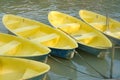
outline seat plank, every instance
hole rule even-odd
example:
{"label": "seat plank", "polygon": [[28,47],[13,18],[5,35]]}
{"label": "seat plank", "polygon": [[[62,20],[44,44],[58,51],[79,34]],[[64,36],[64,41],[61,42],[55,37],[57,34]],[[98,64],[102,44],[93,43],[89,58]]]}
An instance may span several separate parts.
{"label": "seat plank", "polygon": [[18,33],[27,31],[32,30],[40,27],[38,26],[25,26],[27,27],[22,27],[14,30],[12,31]]}
{"label": "seat plank", "polygon": [[38,72],[32,69],[28,68],[27,68],[23,76],[22,77],[23,80],[32,76],[38,74]]}
{"label": "seat plank", "polygon": [[35,52],[32,54],[31,53],[32,56],[35,55],[33,56],[38,55],[44,55],[38,51],[37,51]]}
{"label": "seat plank", "polygon": [[19,45],[20,45],[20,42],[16,41],[12,41],[8,43],[3,46],[0,47],[0,55],[2,55],[12,49],[13,49]]}
{"label": "seat plank", "polygon": [[74,35],[75,39],[79,40],[84,39],[95,37],[97,35],[95,33],[91,32],[92,33],[88,33],[80,35]]}
{"label": "seat plank", "polygon": [[59,37],[58,35],[53,33],[54,34],[51,34],[41,37],[33,39],[30,41],[37,42],[43,42],[51,40],[56,38]]}

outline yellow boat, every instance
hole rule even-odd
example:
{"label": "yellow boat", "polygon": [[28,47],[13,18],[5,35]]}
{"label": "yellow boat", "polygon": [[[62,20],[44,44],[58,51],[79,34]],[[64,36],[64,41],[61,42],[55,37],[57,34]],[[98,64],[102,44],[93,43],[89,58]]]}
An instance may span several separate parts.
{"label": "yellow boat", "polygon": [[72,36],[78,43],[79,44],[79,48],[83,50],[92,54],[99,55],[97,54],[101,53],[101,51],[105,50],[113,46],[112,45],[112,44],[110,40],[105,36],[101,33],[96,30],[90,26],[78,19],[69,15],[56,11],[51,11],[48,15],[48,19],[51,24],[55,27],[60,29]]}
{"label": "yellow boat", "polygon": [[55,29],[47,25],[40,22],[22,17],[14,15],[8,14],[3,16],[3,22],[6,28],[13,33],[19,36],[23,36],[22,37],[30,40],[35,43],[39,44],[39,43],[44,45],[50,48],[51,50],[51,55],[52,55],[64,58],[72,58],[74,53],[74,49],[78,47],[78,46],[75,40],[70,37],[63,32],[57,29]]}
{"label": "yellow boat", "polygon": [[50,49],[45,46],[41,45],[38,45],[34,43],[31,43],[31,41],[21,38],[7,34],[3,33],[0,33],[0,56],[1,56],[16,57],[30,59],[40,61],[46,61],[48,54],[49,52],[50,54]]}
{"label": "yellow boat", "polygon": [[100,31],[106,35],[114,42],[115,42],[115,43],[120,45],[120,22],[117,21],[112,19],[109,17],[107,19],[107,17],[94,12],[85,10],[80,10],[79,13],[80,17],[87,23],[96,29]]}
{"label": "yellow boat", "polygon": [[6,57],[0,57],[0,80],[43,80],[45,77],[46,73],[50,70],[50,66],[44,63],[31,60],[25,59],[16,58]]}

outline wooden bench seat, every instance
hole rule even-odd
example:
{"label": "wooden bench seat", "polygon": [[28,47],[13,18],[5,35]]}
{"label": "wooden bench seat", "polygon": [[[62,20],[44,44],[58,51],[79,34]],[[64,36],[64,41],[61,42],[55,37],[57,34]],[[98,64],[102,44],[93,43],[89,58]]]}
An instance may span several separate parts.
{"label": "wooden bench seat", "polygon": [[58,28],[61,29],[66,32],[70,34],[72,34],[78,32],[80,29],[80,24],[76,23],[69,23],[67,24],[59,25]]}
{"label": "wooden bench seat", "polygon": [[13,32],[18,33],[27,31],[32,30],[40,27],[36,26],[25,26],[27,27],[23,27],[13,30]]}
{"label": "wooden bench seat", "polygon": [[[106,22],[94,22],[89,24],[95,27],[95,28],[101,31],[106,31],[107,28],[106,23]],[[112,26],[112,23],[109,23],[109,26]]]}
{"label": "wooden bench seat", "polygon": [[39,74],[38,72],[32,69],[28,68],[27,68],[24,73],[21,80],[23,79],[23,80],[30,77],[34,75]]}
{"label": "wooden bench seat", "polygon": [[4,55],[4,53],[8,52],[10,50],[16,48],[19,44],[20,46],[20,42],[14,41],[12,41],[8,43],[3,46],[0,47],[0,55]]}
{"label": "wooden bench seat", "polygon": [[51,40],[56,38],[59,37],[58,35],[53,33],[54,34],[51,34],[41,37],[36,38],[31,40],[31,41],[36,42],[43,42]]}
{"label": "wooden bench seat", "polygon": [[95,33],[91,32],[92,33],[88,33],[80,35],[74,35],[75,39],[79,40],[91,38],[95,37],[97,35]]}
{"label": "wooden bench seat", "polygon": [[7,25],[11,25],[18,24],[20,22],[18,21],[12,21],[12,20],[8,22]]}
{"label": "wooden bench seat", "polygon": [[38,51],[37,51],[35,52],[32,54],[31,53],[32,56],[35,55],[33,56],[38,55],[44,55]]}
{"label": "wooden bench seat", "polygon": [[119,38],[120,38],[120,32],[112,32],[108,31],[110,32],[103,32],[114,37]]}
{"label": "wooden bench seat", "polygon": [[68,49],[72,47],[70,46],[66,46],[62,47],[64,49]]}

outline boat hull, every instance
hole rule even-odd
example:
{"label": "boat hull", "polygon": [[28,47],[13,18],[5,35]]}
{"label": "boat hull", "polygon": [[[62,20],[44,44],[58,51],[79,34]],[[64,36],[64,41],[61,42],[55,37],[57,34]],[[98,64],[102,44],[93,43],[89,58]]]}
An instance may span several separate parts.
{"label": "boat hull", "polygon": [[20,58],[32,60],[38,61],[46,63],[48,58],[48,54],[40,56],[30,56],[26,57],[14,56],[5,56],[1,55],[1,56],[6,57],[16,58]]}
{"label": "boat hull", "polygon": [[[49,52],[50,55],[62,58],[68,59],[72,59],[74,56],[74,50],[76,49],[63,49],[51,48],[49,47],[51,50],[50,54]],[[48,55],[44,55],[40,57],[40,58],[36,56],[34,57],[25,57],[25,58],[34,60],[39,61],[45,62],[46,64],[48,57]],[[8,31],[9,33],[15,35],[17,35],[9,30]]]}
{"label": "boat hull", "polygon": [[48,58],[48,54],[45,55],[37,56],[25,57],[15,57],[18,58],[23,58],[33,60],[42,62],[46,63]]}
{"label": "boat hull", "polygon": [[98,55],[103,51],[107,49],[100,49],[87,46],[86,46],[82,44],[77,43],[79,44],[78,45],[79,47],[77,48],[87,52],[96,56],[100,56]]}
{"label": "boat hull", "polygon": [[63,58],[70,59],[74,57],[74,50],[76,49],[68,49],[70,50],[66,49],[67,50],[63,49],[60,49],[50,48],[51,50],[50,54],[54,56],[60,57]]}
{"label": "boat hull", "polygon": [[[8,15],[10,14],[6,15],[3,18],[3,23],[4,23],[6,28],[11,32],[16,35],[27,39],[39,45],[39,43],[45,46],[50,48],[51,49],[51,53],[50,54],[58,57],[65,58],[72,58],[71,55],[73,55],[74,52],[73,52],[75,48],[79,47],[78,46],[77,42],[69,36],[65,34],[65,33],[58,29],[55,29],[50,26],[40,22],[33,20],[18,16],[12,15]],[[14,27],[16,27],[15,29],[12,25],[17,25]],[[22,23],[19,25],[17,24]],[[22,18],[22,22],[21,20]],[[24,25],[26,26],[23,26]]]}
{"label": "boat hull", "polygon": [[0,80],[45,80],[46,76],[46,75],[50,69],[50,66],[44,63],[32,60],[18,58],[6,57],[0,57],[0,63],[2,68],[0,70],[1,74],[0,75]]}
{"label": "boat hull", "polygon": [[105,35],[116,45],[120,45],[120,41],[119,34],[120,30],[119,32],[120,24],[118,21],[117,21],[109,17],[108,20],[109,18],[109,29],[108,31],[108,27],[106,23],[106,18],[107,20],[106,16],[90,11],[86,10],[81,10],[80,9],[79,14],[81,18],[82,19],[84,19],[82,20],[88,24],[88,25],[92,25],[91,26]]}
{"label": "boat hull", "polygon": [[112,42],[114,45],[120,45],[120,39],[115,38],[111,36],[105,34]]}
{"label": "boat hull", "polygon": [[38,76],[28,79],[25,80],[46,80],[45,77],[46,79],[46,74],[48,73],[45,73],[39,76]]}
{"label": "boat hull", "polygon": [[76,18],[66,14],[56,11],[51,11],[48,15],[48,19],[51,24],[52,25],[56,28],[57,28],[64,32],[70,36],[74,39],[75,39],[78,44],[79,48],[80,49],[85,51],[91,54],[98,55],[104,50],[108,49],[112,47],[112,44],[110,40],[104,35],[97,30],[93,28],[89,25],[85,23],[79,19]]}
{"label": "boat hull", "polygon": [[[0,33],[0,37],[4,38],[2,40],[1,38],[0,45],[0,56],[6,57],[19,58],[29,59],[32,60],[44,62],[46,63],[47,61],[48,56],[50,52],[50,49],[47,47],[40,45],[42,46],[33,43],[28,40],[14,36],[8,34],[2,33]],[[35,51],[32,51],[33,50]]]}

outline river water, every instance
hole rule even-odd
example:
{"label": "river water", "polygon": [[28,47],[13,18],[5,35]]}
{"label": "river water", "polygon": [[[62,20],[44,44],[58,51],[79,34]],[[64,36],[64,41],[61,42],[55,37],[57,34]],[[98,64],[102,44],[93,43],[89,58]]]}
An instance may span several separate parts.
{"label": "river water", "polygon": [[[2,23],[2,16],[5,14],[13,14],[36,20],[44,23],[50,25],[47,18],[48,12],[54,10],[58,11],[63,12],[72,16],[79,18],[78,12],[82,9],[86,9],[92,11],[105,15],[107,13],[108,13],[110,17],[119,21],[120,21],[120,8],[119,10],[120,4],[120,0],[0,0],[0,31],[6,33],[8,33],[9,32],[5,29],[3,24]],[[99,80],[103,79],[99,74],[88,65],[76,54],[72,60],[68,60],[59,58],[56,58],[61,61],[67,65],[73,67],[82,72],[75,71],[75,70],[65,66],[61,64],[50,58],[48,58],[48,63],[51,67],[51,69],[48,74],[47,76],[47,80]],[[98,71],[105,76],[109,77],[110,75],[110,58],[109,54],[111,53],[111,50],[108,50],[108,55],[104,58],[106,59],[100,59],[95,56],[91,55],[90,54],[79,50],[79,52],[90,65],[91,65]],[[120,79],[120,69],[119,71],[120,63],[120,50],[116,48],[115,55],[113,70],[113,78]],[[87,74],[82,74],[85,73]],[[94,76],[91,76],[92,75]]]}

